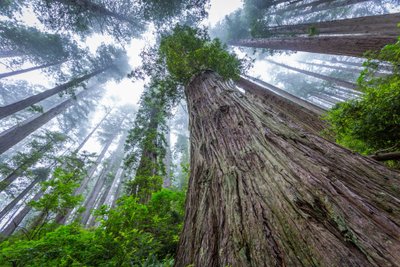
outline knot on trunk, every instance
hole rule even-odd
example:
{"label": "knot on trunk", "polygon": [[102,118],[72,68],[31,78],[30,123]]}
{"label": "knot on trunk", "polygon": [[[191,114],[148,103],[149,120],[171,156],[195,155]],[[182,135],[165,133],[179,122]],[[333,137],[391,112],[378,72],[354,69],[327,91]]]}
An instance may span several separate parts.
{"label": "knot on trunk", "polygon": [[228,105],[224,105],[219,108],[219,109],[222,114],[225,114],[229,112],[229,106]]}

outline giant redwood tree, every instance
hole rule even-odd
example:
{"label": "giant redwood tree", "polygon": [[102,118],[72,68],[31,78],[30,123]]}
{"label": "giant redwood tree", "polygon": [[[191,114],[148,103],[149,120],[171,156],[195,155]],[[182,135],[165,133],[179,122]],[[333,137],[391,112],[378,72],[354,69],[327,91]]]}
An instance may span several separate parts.
{"label": "giant redwood tree", "polygon": [[226,52],[218,41],[210,41],[200,31],[178,26],[172,35],[162,38],[159,55],[166,65],[170,75],[184,85],[190,121],[191,147],[191,165],[184,226],[174,266],[397,266],[400,261],[400,248],[399,185],[399,173],[388,169],[373,160],[353,153],[303,128],[272,103],[256,101],[240,92],[228,78],[238,78],[241,62]]}

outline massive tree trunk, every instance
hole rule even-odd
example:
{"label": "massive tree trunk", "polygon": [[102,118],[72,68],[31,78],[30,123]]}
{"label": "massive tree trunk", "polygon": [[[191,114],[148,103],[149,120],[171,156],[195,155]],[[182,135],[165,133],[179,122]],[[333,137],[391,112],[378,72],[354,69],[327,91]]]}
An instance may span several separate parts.
{"label": "massive tree trunk", "polygon": [[264,105],[251,101],[229,83],[223,82],[220,77],[211,72],[204,72],[193,79],[185,89],[190,119],[191,147],[191,165],[189,185],[187,196],[185,221],[175,262],[175,266],[276,266],[397,266],[400,261],[400,201],[398,195],[400,174],[387,168],[373,160],[354,153],[303,129],[268,103]]}
{"label": "massive tree trunk", "polygon": [[313,72],[304,70],[286,65],[286,64],[277,63],[277,62],[270,60],[266,60],[269,62],[276,65],[286,68],[290,70],[296,71],[303,74],[327,81],[346,88],[354,90],[357,88],[357,85],[353,83],[349,82],[343,80]]}
{"label": "massive tree trunk", "polygon": [[388,36],[394,36],[396,37],[400,35],[400,30],[397,26],[400,20],[400,13],[395,13],[393,14],[386,14],[382,15],[361,17],[348,19],[329,21],[311,23],[291,25],[285,25],[266,28],[266,32],[276,35],[283,34],[287,35],[300,34],[310,34],[313,29],[316,34],[370,34]]}
{"label": "massive tree trunk", "polygon": [[[71,98],[66,100],[39,116],[32,120],[30,120],[26,123],[8,132],[0,137],[0,155],[6,151],[13,146],[38,129],[71,106],[76,104],[76,99]],[[88,92],[85,90],[77,95],[77,97],[81,96],[82,97]]]}
{"label": "massive tree trunk", "polygon": [[62,64],[63,63],[67,61],[65,60],[63,61],[61,61],[49,63],[38,66],[33,67],[21,70],[14,71],[0,74],[0,79],[20,74],[26,73],[32,71],[41,69],[53,66]]}
{"label": "massive tree trunk", "polygon": [[0,119],[4,118],[26,108],[52,96],[59,93],[64,91],[71,87],[76,85],[93,77],[101,73],[108,68],[100,69],[76,79],[74,79],[64,84],[57,86],[52,89],[43,92],[14,103],[0,108]]}
{"label": "massive tree trunk", "polygon": [[386,45],[397,42],[397,38],[393,36],[380,36],[358,35],[353,36],[322,36],[304,37],[270,38],[244,39],[234,41],[230,41],[230,45],[237,46],[274,49],[279,50],[301,51],[315,53],[329,54],[359,57],[363,57],[364,53],[368,51],[378,51]]}

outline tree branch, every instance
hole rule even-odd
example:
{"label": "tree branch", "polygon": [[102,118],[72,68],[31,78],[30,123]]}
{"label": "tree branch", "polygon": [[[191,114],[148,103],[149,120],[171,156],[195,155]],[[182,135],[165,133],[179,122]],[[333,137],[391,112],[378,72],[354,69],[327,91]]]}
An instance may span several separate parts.
{"label": "tree branch", "polygon": [[400,160],[400,151],[397,151],[395,152],[381,153],[369,156],[371,157],[371,158],[376,160],[379,161],[396,160]]}

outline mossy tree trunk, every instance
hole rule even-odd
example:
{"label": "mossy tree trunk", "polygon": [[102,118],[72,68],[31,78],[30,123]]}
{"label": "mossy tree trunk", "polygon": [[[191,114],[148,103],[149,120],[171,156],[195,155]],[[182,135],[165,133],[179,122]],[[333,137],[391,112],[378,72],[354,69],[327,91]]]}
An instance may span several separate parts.
{"label": "mossy tree trunk", "polygon": [[388,169],[373,160],[356,154],[303,129],[273,105],[252,102],[230,83],[223,82],[214,72],[206,72],[195,77],[185,90],[190,118],[191,148],[191,165],[189,185],[187,196],[185,221],[175,262],[175,266],[276,266],[398,266],[400,259],[400,226],[399,173]]}

